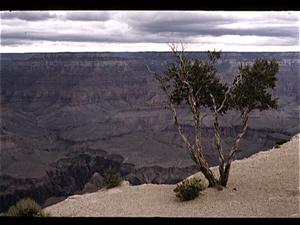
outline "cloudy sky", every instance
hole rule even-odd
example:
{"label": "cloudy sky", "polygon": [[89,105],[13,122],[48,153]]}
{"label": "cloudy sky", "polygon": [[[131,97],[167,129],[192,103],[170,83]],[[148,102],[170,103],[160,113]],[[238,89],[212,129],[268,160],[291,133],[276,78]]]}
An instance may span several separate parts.
{"label": "cloudy sky", "polygon": [[299,11],[257,12],[201,11],[12,11],[14,12],[5,11],[1,13],[1,52],[30,52],[99,51],[170,51],[167,42],[183,42],[188,44],[187,51],[204,51],[213,49],[227,51],[300,51],[299,42]]}

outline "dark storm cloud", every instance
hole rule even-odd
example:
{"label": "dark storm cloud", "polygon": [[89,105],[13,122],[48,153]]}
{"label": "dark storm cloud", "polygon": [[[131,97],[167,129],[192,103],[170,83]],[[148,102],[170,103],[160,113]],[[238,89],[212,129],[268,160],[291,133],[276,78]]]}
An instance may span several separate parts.
{"label": "dark storm cloud", "polygon": [[[87,42],[98,43],[156,43],[177,42],[181,40],[188,43],[219,43],[239,45],[247,45],[249,39],[251,44],[259,46],[268,45],[284,45],[295,46],[299,45],[299,18],[297,13],[278,12],[214,12],[192,11],[106,11],[69,11],[65,12],[59,11],[52,11],[48,12],[38,11],[32,12],[1,12],[1,45],[6,46],[22,44],[34,44],[38,42],[71,42],[83,43]],[[240,38],[235,41],[230,36],[234,36]],[[250,40],[249,37],[255,37],[256,42]]]}
{"label": "dark storm cloud", "polygon": [[186,37],[198,35],[222,36],[223,35],[239,35],[243,36],[248,35],[263,36],[292,37],[299,38],[299,29],[297,26],[287,27],[279,27],[271,28],[267,26],[259,28],[241,28],[237,29],[227,28],[217,28],[212,24],[206,23],[205,25],[201,24],[182,24],[178,25],[174,24],[175,25],[169,24],[164,24],[158,23],[160,24],[152,24],[149,26],[144,26],[138,31],[145,32],[151,34],[163,34],[163,33],[176,35],[177,36]]}
{"label": "dark storm cloud", "polygon": [[110,13],[108,12],[99,12],[93,11],[95,12],[67,12],[65,17],[67,20],[76,21],[106,21],[110,19]]}
{"label": "dark storm cloud", "polygon": [[[32,11],[30,12],[20,11],[18,12],[3,12],[1,15],[1,19],[5,20],[8,19],[17,19],[27,21],[44,21],[49,19],[58,18],[57,14],[56,13],[52,13],[39,11]],[[80,11],[77,11],[73,12],[67,12],[62,17],[61,15],[59,19],[63,20],[76,21],[106,21],[110,19],[110,13],[108,12],[99,12],[95,11],[89,12]]]}
{"label": "dark storm cloud", "polygon": [[148,12],[147,15],[143,15],[143,13],[136,13],[132,15],[128,15],[128,19],[127,20],[130,25],[134,28],[138,30],[151,32],[172,31],[176,30],[176,27],[181,27],[181,29],[187,25],[190,26],[199,26],[209,28],[207,25],[214,24],[214,25],[221,24],[228,24],[237,20],[233,17],[213,12],[209,14],[201,12]]}
{"label": "dark storm cloud", "polygon": [[[261,36],[282,37],[293,37],[299,39],[299,27],[297,23],[299,17],[295,16],[290,16],[282,17],[278,16],[273,18],[269,18],[266,16],[257,17],[250,20],[241,16],[237,16],[228,14],[216,13],[206,14],[194,12],[184,12],[180,13],[174,12],[169,12],[164,15],[153,12],[151,16],[137,19],[138,15],[129,17],[129,25],[137,32],[141,32],[151,34],[171,34],[182,37],[186,37],[200,35],[220,36],[225,35],[242,35],[240,36],[249,35]],[[225,27],[229,25],[241,22],[250,22],[255,26],[249,27],[245,27],[241,26],[237,28]],[[288,25],[286,26],[280,26],[280,24]]]}
{"label": "dark storm cloud", "polygon": [[1,13],[1,18],[2,20],[11,19],[16,19],[28,21],[42,21],[58,17],[55,15],[57,14],[52,14],[48,12],[5,12]]}
{"label": "dark storm cloud", "polygon": [[86,34],[82,35],[74,34],[66,34],[64,35],[53,33],[36,32],[28,31],[22,32],[16,31],[14,32],[2,32],[1,36],[2,40],[1,43],[3,46],[7,45],[11,45],[27,43],[33,41],[39,41],[62,42],[115,42],[119,43],[124,42],[124,39],[117,35],[112,37],[109,35],[105,35],[99,36],[92,34]]}
{"label": "dark storm cloud", "polygon": [[10,45],[25,44],[31,42],[40,41],[61,42],[110,42],[121,43],[125,43],[127,42],[122,39],[117,37],[112,37],[114,38],[103,36],[105,37],[98,37],[91,35],[76,35],[72,34],[62,35],[52,35],[48,34],[48,35],[26,32],[27,33],[20,32],[16,32],[14,33],[6,34],[2,34],[1,46],[5,46]]}

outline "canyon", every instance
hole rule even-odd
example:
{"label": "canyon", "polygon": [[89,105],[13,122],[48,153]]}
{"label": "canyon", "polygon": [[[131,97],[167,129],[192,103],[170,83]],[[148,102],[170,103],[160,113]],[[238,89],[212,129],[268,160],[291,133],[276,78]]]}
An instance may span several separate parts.
{"label": "canyon", "polygon": [[[134,185],[146,183],[164,183],[173,184],[199,171],[190,158],[188,150],[181,138],[174,123],[172,113],[154,102],[164,100],[164,94],[156,84],[146,66],[162,75],[164,70],[176,60],[170,52],[92,52],[88,53],[47,53],[1,54],[1,142],[0,163],[1,167],[0,180],[0,213],[24,197],[31,197],[42,205],[50,198],[60,198],[81,192],[94,174],[98,173],[103,177],[104,170],[112,165],[117,168],[124,178]],[[236,158],[241,159],[273,147],[278,139],[289,139],[299,132],[299,52],[261,52],[255,53],[223,52],[216,65],[218,69],[217,75],[222,82],[232,83],[235,76],[239,74],[238,65],[245,62],[251,65],[257,57],[271,59],[275,58],[280,65],[276,90],[271,93],[278,99],[278,109],[263,112],[255,111],[250,115],[248,128],[237,151]],[[230,150],[241,127],[241,121],[237,112],[233,110],[220,118],[220,128],[223,147],[226,156]],[[203,113],[208,113],[204,121],[202,132],[204,152],[210,166],[215,166],[218,162],[213,126],[213,115],[208,109],[203,109]],[[177,107],[179,119],[187,136],[191,141],[194,135],[193,119],[187,106],[181,105]],[[187,52],[190,58],[206,59],[206,52]]]}

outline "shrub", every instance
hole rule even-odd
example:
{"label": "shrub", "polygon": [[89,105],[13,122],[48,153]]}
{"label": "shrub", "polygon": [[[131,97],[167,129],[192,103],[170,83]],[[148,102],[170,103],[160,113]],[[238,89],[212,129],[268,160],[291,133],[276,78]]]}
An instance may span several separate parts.
{"label": "shrub", "polygon": [[284,139],[280,139],[276,141],[276,145],[281,145],[287,142],[288,141]]}
{"label": "shrub", "polygon": [[25,199],[22,199],[16,203],[16,205],[9,207],[8,211],[5,214],[4,212],[4,216],[17,217],[38,217],[49,216],[49,214],[46,214],[42,212],[42,209],[40,205],[33,200],[29,198]]}
{"label": "shrub", "polygon": [[180,184],[177,184],[177,186],[174,190],[175,194],[176,192],[176,197],[177,197],[182,201],[186,201],[194,199],[199,196],[200,191],[204,190],[205,188],[205,184],[201,182],[201,179],[194,177],[193,178],[185,180]]}
{"label": "shrub", "polygon": [[103,180],[106,186],[106,188],[112,188],[118,186],[121,182],[123,180],[121,175],[120,173],[116,171],[116,169],[110,166],[104,173],[104,175]]}
{"label": "shrub", "polygon": [[280,144],[281,145],[287,142],[287,140],[283,139],[279,139],[276,141],[275,148],[280,148]]}

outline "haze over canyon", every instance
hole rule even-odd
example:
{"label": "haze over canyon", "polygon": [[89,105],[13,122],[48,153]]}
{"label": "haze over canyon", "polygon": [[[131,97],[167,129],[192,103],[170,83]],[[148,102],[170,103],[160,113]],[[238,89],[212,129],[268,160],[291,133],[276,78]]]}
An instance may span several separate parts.
{"label": "haze over canyon", "polygon": [[[172,113],[155,102],[164,99],[164,93],[156,84],[146,66],[146,63],[151,70],[161,74],[175,59],[171,52],[100,52],[96,53],[47,53],[1,54],[1,143],[0,162],[1,166],[0,183],[0,213],[24,197],[31,197],[42,205],[51,197],[63,197],[82,192],[94,173],[98,173],[102,176],[104,170],[113,165],[120,171],[124,178],[134,185],[145,183],[176,183],[199,170],[190,158],[189,153],[174,123]],[[238,65],[245,62],[251,65],[257,57],[271,59],[275,58],[280,65],[276,90],[272,93],[274,97],[278,97],[278,109],[264,112],[256,111],[250,114],[249,126],[239,146],[236,157],[240,159],[273,147],[278,139],[289,139],[299,132],[299,52],[242,53],[236,52],[223,52],[216,66],[218,70],[217,76],[224,82],[232,83],[235,76],[239,74]],[[220,118],[221,137],[225,154],[229,152],[241,127],[241,122],[238,112],[233,110]],[[209,115],[205,118],[202,130],[204,153],[211,167],[218,164],[218,154],[215,142],[213,124],[213,114],[204,110]],[[188,138],[193,138],[193,119],[187,106],[178,106],[179,119]],[[206,52],[187,52],[191,58],[206,59]]]}

